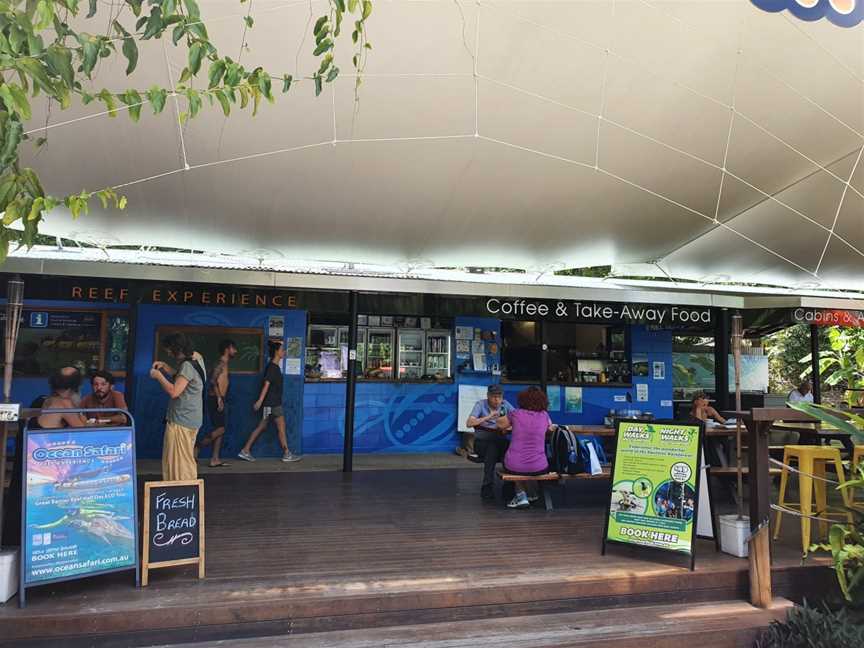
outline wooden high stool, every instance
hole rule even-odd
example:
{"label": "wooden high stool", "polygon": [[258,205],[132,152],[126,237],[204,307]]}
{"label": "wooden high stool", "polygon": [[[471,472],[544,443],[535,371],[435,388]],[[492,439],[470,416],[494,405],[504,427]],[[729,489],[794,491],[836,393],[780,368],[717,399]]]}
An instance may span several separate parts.
{"label": "wooden high stool", "polygon": [[[828,532],[828,523],[831,517],[845,517],[849,523],[853,523],[852,513],[848,511],[831,511],[827,504],[827,492],[825,478],[826,466],[830,461],[834,464],[838,479],[842,483],[845,479],[840,452],[838,448],[828,446],[789,445],[785,446],[779,493],[779,506],[796,510],[801,512],[801,529],[803,554],[807,555],[810,544],[811,516],[814,516],[813,505],[814,490],[819,521],[819,531],[821,536],[826,536]],[[788,467],[794,458],[797,464],[800,498],[800,502],[786,502],[785,497],[789,471]],[[778,539],[781,528],[782,512],[777,510],[775,518],[775,527],[774,538]],[[847,507],[850,503],[848,489],[840,489],[843,500]]]}

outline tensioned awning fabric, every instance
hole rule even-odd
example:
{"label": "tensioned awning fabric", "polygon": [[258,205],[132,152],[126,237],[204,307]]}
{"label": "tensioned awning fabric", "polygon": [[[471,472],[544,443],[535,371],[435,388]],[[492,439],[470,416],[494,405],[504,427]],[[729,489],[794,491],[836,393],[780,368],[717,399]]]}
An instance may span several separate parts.
{"label": "tensioned awning fabric", "polygon": [[[336,49],[342,76],[317,99],[308,80],[252,118],[248,110],[225,119],[217,106],[181,127],[173,109],[153,118],[145,107],[139,125],[122,116],[109,119],[96,104],[36,114],[30,129],[48,134],[48,145],[24,161],[40,170],[51,194],[117,185],[130,199],[126,212],[92,211],[76,221],[59,211],[47,217],[45,232],[102,245],[143,245],[187,248],[261,258],[371,263],[405,267],[485,266],[548,270],[566,267],[638,264],[639,273],[705,281],[758,283],[810,289],[860,289],[864,266],[864,27],[841,28],[824,19],[807,23],[787,13],[766,13],[744,0],[654,2],[650,0],[479,0],[378,0],[368,27],[373,48],[356,104],[348,38]],[[200,2],[213,42],[246,65],[305,76],[318,67],[312,55],[309,0],[253,0],[254,28],[247,32],[248,52],[240,46],[247,5],[234,0]],[[102,65],[96,87],[171,87],[183,66],[184,50],[142,41],[139,68],[127,81],[122,60]],[[311,15],[321,14],[325,3],[312,0]]]}

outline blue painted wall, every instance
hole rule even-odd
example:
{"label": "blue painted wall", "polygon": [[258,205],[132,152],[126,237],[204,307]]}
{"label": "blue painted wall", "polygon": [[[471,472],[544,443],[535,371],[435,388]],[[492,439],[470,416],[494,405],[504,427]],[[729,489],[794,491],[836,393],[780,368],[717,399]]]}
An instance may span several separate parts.
{"label": "blue painted wall", "polygon": [[[166,325],[262,328],[266,339],[269,315],[282,315],[285,319],[285,337],[300,337],[305,340],[306,312],[293,310],[276,311],[260,309],[176,306],[164,305],[141,305],[138,312],[135,357],[135,402],[137,454],[141,458],[161,458],[164,419],[168,398],[159,385],[149,377],[149,369],[154,359],[154,347],[157,327]],[[222,453],[226,458],[235,455],[259,420],[252,407],[261,387],[261,375],[232,374],[227,403],[226,433]],[[302,452],[303,376],[285,375],[283,395],[289,448],[296,452]],[[262,435],[253,449],[253,455],[267,457],[281,456],[281,450],[276,439],[275,427],[271,424],[270,429]],[[209,370],[215,362],[215,358],[205,358]],[[211,429],[209,421],[205,420],[203,434]]]}
{"label": "blue painted wall", "polygon": [[[455,446],[457,395],[456,385],[452,383],[417,383],[373,382],[357,382],[355,417],[354,448],[356,453],[443,452],[452,450]],[[343,449],[344,433],[345,382],[306,383],[304,395],[303,447],[305,453],[341,453]]]}

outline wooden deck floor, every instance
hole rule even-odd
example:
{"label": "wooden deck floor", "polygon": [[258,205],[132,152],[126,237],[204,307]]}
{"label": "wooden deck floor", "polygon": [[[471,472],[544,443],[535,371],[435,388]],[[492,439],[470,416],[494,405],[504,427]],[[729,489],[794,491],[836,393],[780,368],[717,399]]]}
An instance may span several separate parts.
{"label": "wooden deck floor", "polygon": [[[747,562],[716,552],[712,542],[698,541],[697,570],[691,574],[683,557],[616,547],[604,557],[599,556],[605,483],[588,483],[568,487],[568,504],[548,513],[544,510],[513,511],[480,502],[476,469],[358,472],[347,476],[334,472],[206,475],[207,511],[207,580],[197,582],[191,569],[154,570],[148,589],[134,589],[131,576],[119,574],[28,590],[28,608],[18,611],[14,600],[0,609],[0,642],[22,647],[24,641],[87,633],[124,638],[114,645],[143,645],[154,640],[201,639],[237,631],[235,636],[369,627],[408,620],[413,623],[545,612],[565,612],[621,605],[733,600],[747,596]],[[807,585],[831,575],[821,560],[801,567],[791,523],[788,540],[778,543],[774,561],[777,594],[793,597]]]}

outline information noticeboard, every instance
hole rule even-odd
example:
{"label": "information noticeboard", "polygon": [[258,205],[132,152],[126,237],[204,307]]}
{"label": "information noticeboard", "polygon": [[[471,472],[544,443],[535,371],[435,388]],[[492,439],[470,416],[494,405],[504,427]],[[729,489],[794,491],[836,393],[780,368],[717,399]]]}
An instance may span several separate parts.
{"label": "information noticeboard", "polygon": [[199,578],[204,578],[205,572],[204,549],[204,491],[203,480],[146,482],[144,486],[142,585],[147,586],[149,579],[149,569],[194,564],[199,565]]}
{"label": "information noticeboard", "polygon": [[683,553],[691,556],[691,570],[694,565],[695,526],[698,515],[700,484],[700,463],[703,426],[677,422],[641,422],[620,420],[617,425],[617,443],[612,466],[612,482],[603,540],[604,554],[607,542],[623,543]]}
{"label": "information noticeboard", "polygon": [[23,466],[21,590],[18,603],[24,607],[26,587],[110,572],[138,568],[137,549],[137,519],[134,427],[102,428],[25,429],[23,444],[26,453]]}

